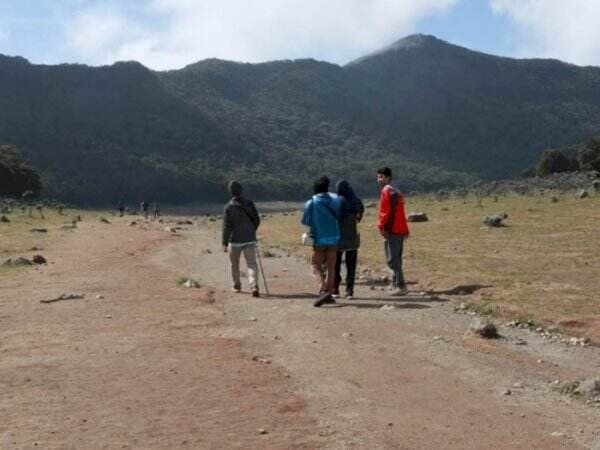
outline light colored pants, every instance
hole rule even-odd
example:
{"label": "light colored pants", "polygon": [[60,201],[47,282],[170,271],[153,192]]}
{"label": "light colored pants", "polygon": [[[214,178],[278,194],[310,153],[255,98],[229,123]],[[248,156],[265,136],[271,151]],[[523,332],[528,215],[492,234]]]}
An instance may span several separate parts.
{"label": "light colored pants", "polygon": [[231,270],[234,288],[241,288],[240,271],[240,261],[242,252],[246,261],[249,285],[251,290],[258,288],[257,275],[258,271],[257,266],[257,257],[256,253],[257,249],[255,243],[242,246],[229,246],[229,251],[231,266]]}

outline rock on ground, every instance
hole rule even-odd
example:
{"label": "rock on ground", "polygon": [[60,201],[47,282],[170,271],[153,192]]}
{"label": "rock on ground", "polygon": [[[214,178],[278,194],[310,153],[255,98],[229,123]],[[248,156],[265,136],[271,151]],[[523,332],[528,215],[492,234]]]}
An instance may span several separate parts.
{"label": "rock on ground", "polygon": [[470,329],[473,333],[477,334],[482,337],[490,339],[493,338],[497,338],[498,334],[496,326],[491,322],[479,319],[477,319],[470,325]]}
{"label": "rock on ground", "polygon": [[16,267],[29,266],[33,265],[33,262],[26,258],[22,257],[18,257],[14,259],[10,258],[9,259],[5,261],[4,266]]}
{"label": "rock on ground", "polygon": [[41,255],[34,255],[32,259],[32,262],[36,264],[47,264],[47,261],[45,257]]}
{"label": "rock on ground", "polygon": [[600,378],[589,379],[585,380],[579,384],[579,386],[575,389],[574,393],[586,397],[594,397],[600,395]]}
{"label": "rock on ground", "polygon": [[415,213],[410,213],[406,219],[410,222],[425,222],[429,220],[427,215],[425,214],[427,213],[419,212],[413,212]]}

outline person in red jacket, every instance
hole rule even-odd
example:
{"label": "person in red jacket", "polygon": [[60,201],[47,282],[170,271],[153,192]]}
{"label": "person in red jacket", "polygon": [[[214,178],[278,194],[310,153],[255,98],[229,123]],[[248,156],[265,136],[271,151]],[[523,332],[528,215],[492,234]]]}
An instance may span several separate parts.
{"label": "person in red jacket", "polygon": [[381,189],[380,198],[378,226],[379,230],[385,241],[385,254],[388,267],[393,274],[393,280],[391,286],[392,291],[391,295],[399,296],[408,294],[402,268],[403,247],[404,241],[409,235],[409,231],[405,211],[403,197],[401,193],[391,186],[392,172],[390,168],[385,167],[377,170],[377,181]]}

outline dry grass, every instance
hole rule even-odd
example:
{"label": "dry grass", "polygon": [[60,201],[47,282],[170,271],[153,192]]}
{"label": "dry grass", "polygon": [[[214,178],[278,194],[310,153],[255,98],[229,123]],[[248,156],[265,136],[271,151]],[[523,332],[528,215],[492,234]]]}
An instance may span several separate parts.
{"label": "dry grass", "polygon": [[[500,197],[497,202],[492,199],[484,199],[480,206],[474,198],[438,201],[431,197],[425,196],[407,199],[407,212],[423,211],[429,215],[430,222],[411,224],[411,236],[407,243],[405,253],[405,270],[408,281],[418,282],[417,289],[438,291],[461,285],[476,284],[490,286],[462,299],[475,305],[480,311],[497,315],[517,317],[531,317],[538,321],[557,322],[566,318],[579,320],[600,319],[600,196],[579,200],[570,194],[559,196],[559,202],[553,203],[550,196],[518,196]],[[300,212],[286,216],[276,215],[266,220],[261,231],[267,245],[280,247],[304,254],[310,251],[299,244],[303,227],[299,224]],[[382,243],[375,226],[377,210],[369,208],[361,226],[362,247],[359,252],[359,265],[371,268],[377,273],[385,274]],[[481,225],[482,216],[507,212],[506,228],[489,228]]]}
{"label": "dry grass", "polygon": [[[67,210],[60,216],[56,210],[43,209],[44,218],[41,218],[37,210],[33,211],[32,218],[18,209],[9,214],[5,214],[11,222],[7,223],[0,223],[0,276],[8,270],[19,270],[1,266],[3,262],[10,257],[23,256],[30,256],[37,253],[43,253],[43,251],[33,250],[34,247],[44,249],[61,237],[73,231],[60,229],[64,224],[71,223],[77,216],[81,216],[84,221],[98,221],[102,214],[95,211],[73,210]],[[45,233],[30,232],[35,228],[44,228],[49,231]]]}

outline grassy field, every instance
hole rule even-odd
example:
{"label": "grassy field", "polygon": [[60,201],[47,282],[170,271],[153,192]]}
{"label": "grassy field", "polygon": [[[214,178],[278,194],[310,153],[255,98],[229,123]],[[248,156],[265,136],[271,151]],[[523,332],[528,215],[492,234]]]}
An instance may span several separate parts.
{"label": "grassy field", "polygon": [[[440,292],[457,286],[470,285],[486,286],[469,295],[453,297],[480,311],[500,317],[531,319],[539,323],[556,323],[574,326],[573,333],[597,334],[596,340],[600,342],[600,195],[577,200],[573,194],[554,195],[559,201],[553,202],[549,193],[544,196],[513,196],[485,199],[479,204],[474,198],[439,201],[427,196],[407,198],[407,212],[425,211],[430,219],[427,223],[411,223],[411,236],[405,247],[405,272],[411,290]],[[19,210],[8,215],[12,223],[0,223],[0,277],[7,275],[9,270],[20,270],[1,266],[5,259],[16,256],[32,256],[73,231],[61,228],[80,214],[84,221],[98,221],[103,215],[112,221],[112,216],[106,212],[67,210],[63,216],[52,210],[44,210],[44,220],[36,210],[30,218]],[[263,249],[277,247],[289,252],[308,256],[310,249],[300,245],[300,236],[304,229],[299,223],[300,211],[288,213],[269,214],[260,229]],[[387,275],[383,259],[383,243],[375,226],[377,210],[369,207],[360,226],[362,244],[359,254],[359,271],[369,268],[372,276]],[[506,227],[492,229],[481,225],[483,215],[507,213]],[[32,233],[32,228],[48,228],[49,233]],[[219,220],[209,226],[221,226]]]}
{"label": "grassy field", "polygon": [[[498,316],[528,318],[541,322],[557,322],[569,320],[573,323],[584,323],[591,318],[600,318],[600,196],[577,200],[573,194],[555,195],[559,201],[553,202],[549,193],[544,196],[513,196],[483,199],[480,205],[474,198],[439,201],[430,196],[407,198],[407,212],[425,212],[430,217],[428,222],[411,224],[411,236],[405,249],[405,271],[408,281],[419,283],[411,289],[440,291],[461,285],[479,285],[488,286],[468,296],[459,298],[481,311]],[[265,246],[275,246],[308,255],[309,249],[302,247],[299,242],[303,227],[299,224],[300,212],[269,216],[261,230]],[[359,253],[359,269],[369,267],[377,274],[386,274],[383,258],[382,241],[375,227],[377,209],[367,209],[366,216],[360,226],[362,243]],[[482,226],[481,220],[484,215],[507,213],[506,227],[492,228]]]}
{"label": "grassy field", "polygon": [[[3,214],[9,218],[10,223],[0,223],[0,276],[7,274],[9,270],[20,270],[13,268],[8,268],[2,265],[6,259],[12,257],[23,256],[27,257],[37,253],[42,253],[42,250],[73,230],[62,229],[63,225],[71,224],[79,216],[88,221],[93,220],[98,221],[103,214],[111,221],[111,216],[99,211],[79,210],[65,210],[62,216],[54,209],[43,209],[43,219],[37,210],[33,210],[32,217],[18,209],[9,214]],[[31,229],[45,229],[49,231],[46,233],[32,232]],[[40,250],[33,250],[34,247]]]}

